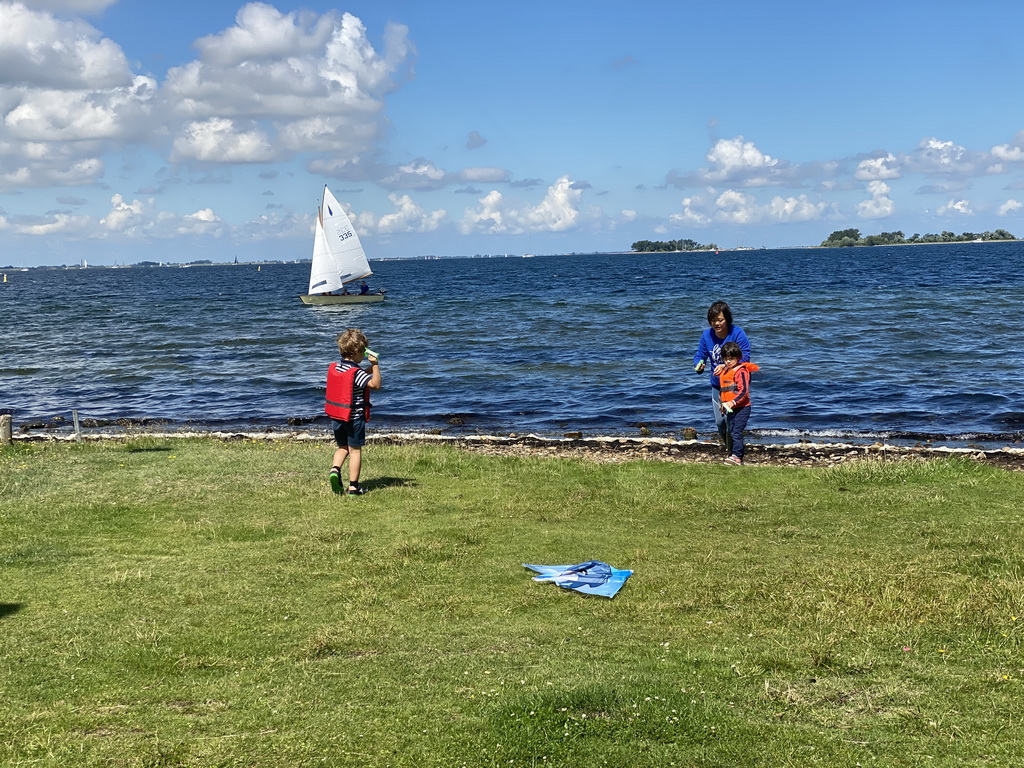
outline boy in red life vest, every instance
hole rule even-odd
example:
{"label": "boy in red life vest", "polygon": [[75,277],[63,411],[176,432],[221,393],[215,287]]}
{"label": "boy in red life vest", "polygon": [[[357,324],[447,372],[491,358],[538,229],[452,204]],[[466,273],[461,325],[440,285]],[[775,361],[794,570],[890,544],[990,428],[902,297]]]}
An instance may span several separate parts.
{"label": "boy in red life vest", "polygon": [[[337,342],[342,361],[330,364],[327,377],[325,412],[330,416],[337,448],[334,453],[329,478],[332,490],[336,493],[343,492],[342,467],[347,457],[349,482],[347,493],[351,495],[361,495],[366,491],[359,483],[361,468],[361,449],[365,442],[365,427],[370,415],[369,389],[379,390],[382,383],[378,360],[374,354],[367,357],[367,339],[360,330],[350,328],[338,335]],[[365,358],[370,361],[370,373],[358,365]]]}
{"label": "boy in red life vest", "polygon": [[760,369],[758,365],[747,362],[741,362],[742,350],[736,342],[726,342],[720,350],[725,370],[720,374],[721,400],[722,411],[726,418],[727,436],[727,448],[731,452],[725,463],[731,465],[742,465],[745,448],[743,436],[750,414],[750,374]]}

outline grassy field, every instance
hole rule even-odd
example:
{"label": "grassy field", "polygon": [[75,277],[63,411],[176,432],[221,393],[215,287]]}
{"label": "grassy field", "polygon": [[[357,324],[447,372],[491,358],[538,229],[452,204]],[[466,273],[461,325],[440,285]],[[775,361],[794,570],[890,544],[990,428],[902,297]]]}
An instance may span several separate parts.
{"label": "grassy field", "polygon": [[[334,496],[326,481],[329,444],[142,438],[90,444],[17,444],[0,452],[0,764],[7,766],[902,766],[1020,765],[1024,749],[1024,548],[1021,537],[1024,476],[965,462],[868,462],[813,469],[486,457],[443,446],[372,446],[366,450],[364,497]],[[522,563],[571,563],[593,558],[636,572],[614,600],[586,597],[533,581]]]}

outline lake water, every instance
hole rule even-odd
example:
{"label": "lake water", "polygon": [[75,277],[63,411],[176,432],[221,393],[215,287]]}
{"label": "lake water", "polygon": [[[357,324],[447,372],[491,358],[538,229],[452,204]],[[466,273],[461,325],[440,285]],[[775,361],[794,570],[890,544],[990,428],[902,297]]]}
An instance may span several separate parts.
{"label": "lake water", "polygon": [[754,379],[750,428],[755,440],[784,441],[801,437],[1011,443],[1024,437],[1024,361],[1018,312],[1024,304],[1024,242],[876,248],[764,250],[721,253],[541,256],[528,258],[373,261],[372,286],[389,290],[386,303],[366,306],[305,307],[297,300],[309,277],[307,264],[228,265],[154,268],[8,271],[8,282],[0,284],[0,412],[13,413],[15,425],[49,423],[77,409],[84,420],[159,419],[174,427],[244,430],[327,426],[321,413],[326,366],[336,354],[334,335],[349,326],[362,328],[380,356],[385,387],[376,397],[371,431],[443,429],[445,433],[636,434],[641,423],[656,435],[675,435],[692,425],[704,436],[714,433],[707,377],[692,373],[692,356],[711,301],[725,299],[748,336],[761,371]]}

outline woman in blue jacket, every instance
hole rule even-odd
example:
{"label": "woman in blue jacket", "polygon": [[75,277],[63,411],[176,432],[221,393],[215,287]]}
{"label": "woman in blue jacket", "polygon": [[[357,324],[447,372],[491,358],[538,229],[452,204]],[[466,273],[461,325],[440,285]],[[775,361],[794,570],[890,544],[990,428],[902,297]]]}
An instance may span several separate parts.
{"label": "woman in blue jacket", "polygon": [[698,373],[703,373],[710,363],[710,382],[712,390],[712,400],[717,429],[723,444],[729,450],[729,438],[726,420],[721,408],[719,376],[724,368],[721,353],[722,346],[727,342],[736,342],[741,350],[741,362],[749,362],[751,350],[749,340],[740,326],[734,325],[731,310],[725,301],[716,301],[710,307],[707,313],[708,328],[703,332],[694,355],[694,370]]}

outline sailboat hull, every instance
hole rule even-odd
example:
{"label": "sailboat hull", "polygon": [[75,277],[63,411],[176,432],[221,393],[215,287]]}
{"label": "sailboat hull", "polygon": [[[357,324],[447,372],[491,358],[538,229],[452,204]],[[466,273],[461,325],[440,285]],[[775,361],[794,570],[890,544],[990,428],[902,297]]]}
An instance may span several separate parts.
{"label": "sailboat hull", "polygon": [[359,304],[381,302],[385,299],[385,294],[367,294],[363,295],[357,294],[342,295],[306,294],[300,294],[299,297],[303,304],[308,305],[326,305],[349,304]]}

